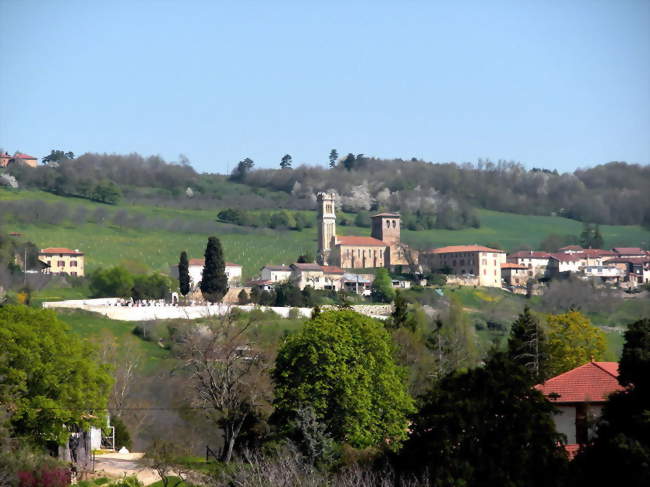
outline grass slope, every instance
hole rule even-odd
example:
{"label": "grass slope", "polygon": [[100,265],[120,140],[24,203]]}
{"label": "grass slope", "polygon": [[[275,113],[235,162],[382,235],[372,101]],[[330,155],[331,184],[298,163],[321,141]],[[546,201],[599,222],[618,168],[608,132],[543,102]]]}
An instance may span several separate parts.
{"label": "grass slope", "polygon": [[[4,230],[21,232],[28,239],[43,247],[62,246],[82,249],[86,254],[87,270],[113,265],[125,260],[140,261],[152,269],[166,271],[170,265],[176,265],[180,251],[186,250],[191,257],[202,257],[208,235],[216,235],[221,239],[227,260],[244,265],[244,278],[254,277],[264,264],[293,263],[297,256],[307,251],[316,252],[316,227],[299,231],[241,228],[215,222],[217,210],[189,210],[121,204],[114,207],[91,202],[83,199],[62,197],[38,191],[0,189],[0,200],[40,200],[50,204],[64,203],[73,210],[80,206],[92,211],[100,206],[112,214],[121,209],[137,214],[166,221],[190,220],[208,223],[214,230],[206,233],[185,233],[167,230],[149,229],[130,229],[105,223],[101,224],[89,223],[78,225],[69,222],[57,225],[4,222]],[[578,235],[582,227],[580,222],[558,217],[527,216],[479,210],[482,225],[480,229],[411,231],[403,230],[403,241],[420,248],[428,248],[457,244],[498,244],[507,249],[513,249],[525,244],[535,248],[549,233]],[[606,247],[623,246],[644,246],[650,244],[650,233],[638,226],[601,226]],[[340,234],[369,235],[371,229],[349,226],[337,226]],[[316,212],[308,212],[315,217]]]}

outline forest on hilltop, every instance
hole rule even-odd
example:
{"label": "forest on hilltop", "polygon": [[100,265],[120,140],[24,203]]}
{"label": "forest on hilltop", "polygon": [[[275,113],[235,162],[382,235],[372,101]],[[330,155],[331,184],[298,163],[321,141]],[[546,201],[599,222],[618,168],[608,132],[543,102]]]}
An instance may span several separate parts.
{"label": "forest on hilltop", "polygon": [[341,210],[356,213],[379,210],[400,211],[413,229],[438,228],[453,229],[481,225],[473,208],[479,208],[522,214],[562,216],[585,222],[618,225],[650,225],[650,166],[613,162],[567,173],[535,168],[529,170],[516,162],[479,160],[477,164],[433,163],[420,160],[382,159],[350,154],[331,161],[331,167],[301,165],[292,169],[290,155],[282,158],[282,169],[257,169],[251,159],[242,160],[230,176],[197,172],[182,155],[179,162],[167,162],[159,156],[144,157],[138,154],[123,155],[87,153],[75,158],[71,152],[55,151],[63,156],[34,169],[15,165],[5,170],[24,187],[41,189],[59,195],[80,197],[111,204],[122,198],[131,203],[194,209],[233,208],[248,210],[276,208],[281,209],[308,210],[315,208],[315,194],[320,191],[337,192]]}

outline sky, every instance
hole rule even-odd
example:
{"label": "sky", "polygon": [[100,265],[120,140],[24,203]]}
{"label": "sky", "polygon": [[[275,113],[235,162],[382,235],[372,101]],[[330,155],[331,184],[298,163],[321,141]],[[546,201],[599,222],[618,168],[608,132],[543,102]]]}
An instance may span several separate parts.
{"label": "sky", "polygon": [[226,173],[247,156],[259,167],[277,167],[283,154],[290,153],[295,164],[327,165],[330,149],[385,158],[417,158],[435,162],[475,162],[480,158],[514,160],[527,166],[569,171],[611,161],[650,164],[650,0],[379,1],[150,1],[0,0],[0,148],[42,157],[54,149],[83,152],[156,154],[174,162],[183,153],[198,171]]}

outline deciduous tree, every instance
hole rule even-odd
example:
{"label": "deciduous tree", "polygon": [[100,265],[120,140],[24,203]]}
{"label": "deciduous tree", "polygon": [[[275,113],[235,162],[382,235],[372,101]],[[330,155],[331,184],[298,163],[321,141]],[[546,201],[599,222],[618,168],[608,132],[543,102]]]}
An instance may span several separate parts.
{"label": "deciduous tree", "polygon": [[395,297],[395,293],[389,273],[385,268],[379,268],[376,273],[371,288],[372,297],[373,301],[387,303],[392,302]]}
{"label": "deciduous tree", "polygon": [[577,311],[571,311],[563,314],[548,315],[546,319],[548,338],[549,377],[565,372],[593,360],[602,360],[606,349],[605,335],[601,330],[591,324],[590,320],[584,315]]}
{"label": "deciduous tree", "polygon": [[335,440],[360,448],[387,443],[390,448],[397,449],[406,436],[407,414],[413,411],[413,402],[406,390],[404,371],[395,365],[390,338],[382,324],[372,319],[347,310],[320,313],[306,325],[301,331],[289,337],[278,353],[273,378],[275,385],[275,421],[287,430],[296,417],[297,411],[306,407],[312,408],[316,419],[326,424],[326,432]]}
{"label": "deciduous tree", "polygon": [[59,321],[53,311],[8,305],[0,308],[0,341],[2,348],[0,359],[0,377],[9,394],[4,393],[0,399],[0,405],[12,409],[11,425],[15,437],[22,437],[35,444],[45,446],[52,442],[61,445],[67,442],[71,427],[86,429],[92,424],[100,424],[105,410],[112,381],[106,367],[98,363],[94,350],[89,343],[70,333],[66,325]]}

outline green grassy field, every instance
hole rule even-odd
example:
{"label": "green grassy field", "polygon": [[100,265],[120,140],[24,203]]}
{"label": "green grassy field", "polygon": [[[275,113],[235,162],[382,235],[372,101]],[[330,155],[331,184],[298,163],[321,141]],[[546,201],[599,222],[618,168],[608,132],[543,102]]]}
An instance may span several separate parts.
{"label": "green grassy field", "polygon": [[[64,203],[73,210],[80,206],[92,211],[100,206],[112,214],[124,208],[131,213],[168,221],[189,220],[211,224],[214,230],[207,233],[185,233],[167,230],[147,229],[138,230],[115,226],[108,223],[100,224],[89,223],[78,225],[67,222],[59,225],[17,223],[9,221],[4,223],[4,231],[23,233],[25,238],[42,247],[61,246],[80,249],[86,253],[86,270],[113,265],[128,260],[141,262],[153,270],[167,271],[170,265],[176,264],[181,251],[186,250],[191,257],[202,257],[208,235],[217,235],[223,243],[226,260],[244,265],[244,278],[254,277],[265,264],[293,263],[297,256],[308,251],[316,252],[316,227],[299,231],[260,229],[245,229],[215,222],[217,210],[189,210],[121,204],[113,207],[77,198],[66,198],[39,191],[0,189],[0,200],[40,200],[50,204]],[[534,247],[550,233],[579,235],[582,223],[564,218],[517,215],[484,210],[479,210],[482,225],[480,229],[411,231],[403,230],[403,241],[420,248],[428,248],[457,244],[485,244],[496,243],[507,249],[513,249],[525,244]],[[649,245],[650,233],[637,226],[602,226],[606,247]],[[340,234],[369,235],[370,229],[351,226],[337,226]]]}

